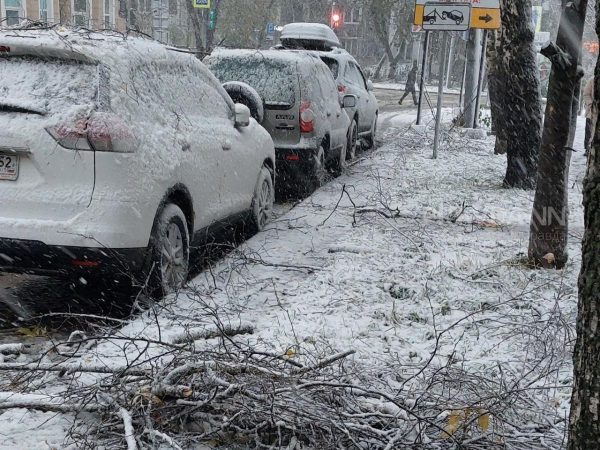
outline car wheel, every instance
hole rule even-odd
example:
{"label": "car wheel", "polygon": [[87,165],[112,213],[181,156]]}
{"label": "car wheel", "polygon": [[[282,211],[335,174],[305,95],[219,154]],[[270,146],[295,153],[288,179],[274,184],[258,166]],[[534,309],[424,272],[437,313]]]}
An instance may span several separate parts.
{"label": "car wheel", "polygon": [[378,115],[376,115],[374,121],[372,125],[370,134],[365,138],[366,144],[366,149],[370,149],[374,148],[376,144],[377,128]]}
{"label": "car wheel", "polygon": [[325,149],[322,144],[318,149],[313,155],[312,166],[311,172],[309,176],[309,188],[311,193],[315,190],[319,188],[326,183],[328,177],[328,173],[326,165],[326,154]]}
{"label": "car wheel", "polygon": [[270,170],[264,166],[260,172],[254,194],[252,205],[252,223],[254,231],[258,232],[263,230],[270,220],[273,212],[274,196],[274,188],[273,181]]}
{"label": "car wheel", "polygon": [[355,119],[353,120],[349,129],[348,136],[348,141],[346,155],[346,160],[354,160],[356,156],[357,148],[359,144],[358,130],[358,126]]}
{"label": "car wheel", "polygon": [[347,154],[348,144],[346,141],[341,149],[339,156],[332,162],[332,166],[330,167],[330,171],[334,177],[338,177],[345,172],[347,165],[346,160],[347,162]]}
{"label": "car wheel", "polygon": [[159,294],[166,295],[180,290],[187,280],[189,269],[190,243],[187,221],[183,212],[177,205],[170,203],[163,208],[160,214],[151,238],[152,254],[152,278],[151,276],[153,290]]}

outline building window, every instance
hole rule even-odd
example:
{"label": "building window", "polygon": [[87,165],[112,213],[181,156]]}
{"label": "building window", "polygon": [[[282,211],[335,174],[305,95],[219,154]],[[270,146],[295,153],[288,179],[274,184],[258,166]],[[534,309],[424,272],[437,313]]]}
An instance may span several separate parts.
{"label": "building window", "polygon": [[21,0],[5,0],[4,4],[5,8],[6,26],[12,26],[20,24],[20,18],[24,17],[24,13],[22,9],[22,5]]}
{"label": "building window", "polygon": [[104,28],[107,29],[112,29],[113,27],[113,0],[104,0]]}
{"label": "building window", "polygon": [[48,21],[48,4],[49,0],[39,0],[39,20],[42,22],[47,23]]}
{"label": "building window", "polygon": [[360,23],[361,13],[361,8],[357,6],[349,9],[349,10],[345,16],[345,23],[352,24],[356,24]]}
{"label": "building window", "polygon": [[87,0],[73,0],[73,21],[76,26],[85,27],[89,27],[89,20],[88,5]]}

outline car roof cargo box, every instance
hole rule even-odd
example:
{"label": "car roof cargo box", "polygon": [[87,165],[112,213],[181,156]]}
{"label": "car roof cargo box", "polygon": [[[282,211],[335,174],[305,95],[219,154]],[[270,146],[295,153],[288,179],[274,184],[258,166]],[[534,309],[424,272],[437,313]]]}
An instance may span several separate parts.
{"label": "car roof cargo box", "polygon": [[337,36],[331,28],[326,25],[317,23],[292,23],[283,27],[280,39],[284,46],[290,48],[301,48],[309,50],[330,50],[336,47],[341,47],[341,44]]}

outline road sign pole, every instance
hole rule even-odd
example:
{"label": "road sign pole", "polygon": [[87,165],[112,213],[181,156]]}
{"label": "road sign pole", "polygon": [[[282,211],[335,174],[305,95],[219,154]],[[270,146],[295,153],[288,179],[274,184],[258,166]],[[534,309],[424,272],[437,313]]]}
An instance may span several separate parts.
{"label": "road sign pole", "polygon": [[419,125],[421,124],[422,108],[423,98],[423,94],[425,83],[424,84],[425,78],[425,68],[427,61],[428,52],[429,36],[430,35],[429,31],[425,31],[425,40],[422,61],[420,83],[419,88],[419,98],[417,116],[416,124]]}
{"label": "road sign pole", "polygon": [[460,93],[459,100],[459,107],[462,112],[463,110],[463,98],[465,85],[465,81],[467,73],[467,55],[465,52],[464,61],[463,73],[462,77]]}
{"label": "road sign pole", "polygon": [[485,61],[487,46],[487,42],[488,34],[487,30],[483,30],[483,41],[481,54],[479,74],[478,82],[476,103],[475,108],[475,112],[473,124],[473,128],[478,128],[479,124],[479,116],[481,100],[482,89],[484,76],[485,66]]}
{"label": "road sign pole", "polygon": [[439,80],[438,90],[437,109],[434,141],[433,154],[433,159],[437,159],[440,139],[441,124],[444,89],[444,75],[446,71],[447,57],[447,40],[448,34],[444,32],[444,37],[442,47],[442,57],[440,62],[439,75],[440,73]]}

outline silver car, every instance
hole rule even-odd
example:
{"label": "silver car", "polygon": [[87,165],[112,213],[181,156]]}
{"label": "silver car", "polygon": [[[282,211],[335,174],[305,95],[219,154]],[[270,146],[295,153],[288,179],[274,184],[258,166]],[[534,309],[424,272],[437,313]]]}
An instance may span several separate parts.
{"label": "silver car", "polygon": [[300,191],[313,190],[322,184],[328,172],[338,175],[345,167],[349,128],[352,123],[345,109],[356,108],[356,98],[351,95],[340,97],[337,86],[328,67],[318,56],[304,51],[254,50],[225,50],[218,49],[204,61],[222,83],[243,82],[255,89],[262,100],[264,108],[264,118],[262,124],[271,135],[275,144],[277,160],[278,180],[280,186],[294,187],[301,186]]}
{"label": "silver car", "polygon": [[374,92],[373,84],[364,75],[358,63],[352,55],[342,48],[337,36],[327,25],[310,23],[292,23],[283,27],[281,38],[282,44],[274,48],[285,51],[296,51],[302,49],[319,56],[329,67],[336,81],[338,90],[341,96],[354,95],[357,99],[357,107],[346,109],[351,121],[351,125],[348,131],[347,159],[354,158],[359,138],[363,139],[367,148],[372,148],[375,143],[379,108]]}

